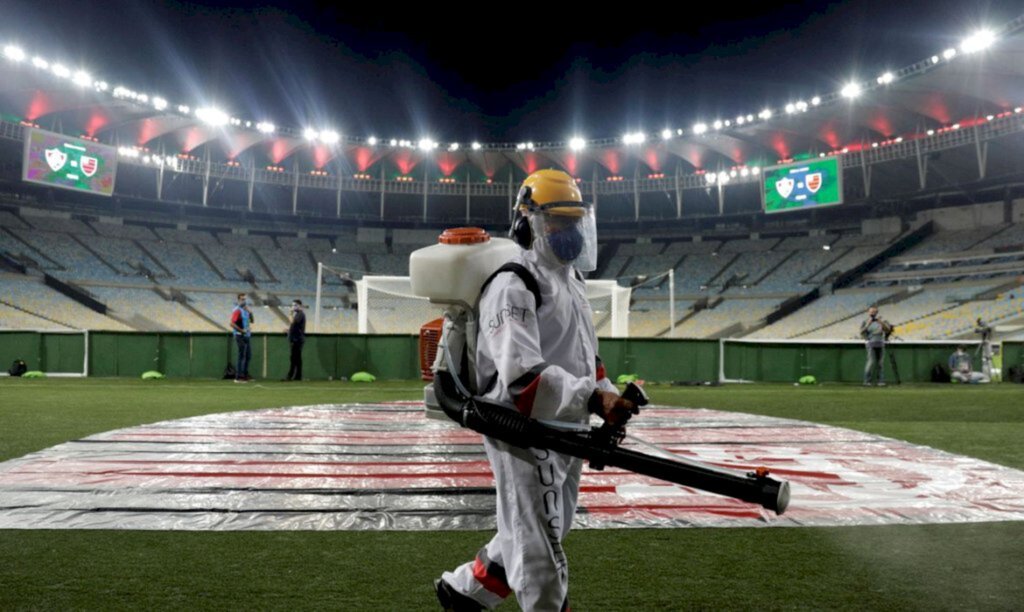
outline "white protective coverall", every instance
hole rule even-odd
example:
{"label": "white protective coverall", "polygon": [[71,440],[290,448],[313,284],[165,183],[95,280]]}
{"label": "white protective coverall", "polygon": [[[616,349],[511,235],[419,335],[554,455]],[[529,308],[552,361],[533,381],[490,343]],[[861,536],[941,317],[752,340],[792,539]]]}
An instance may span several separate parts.
{"label": "white protective coverall", "polygon": [[[513,261],[527,267],[539,284],[542,304],[538,312],[534,296],[516,274],[507,272],[498,275],[486,289],[480,300],[477,357],[477,385],[484,397],[514,405],[521,413],[537,419],[581,423],[589,422],[588,401],[596,389],[618,393],[606,376],[597,356],[597,340],[584,284],[571,265],[557,263],[538,255],[536,250],[523,250]],[[491,609],[513,592],[523,610],[560,610],[567,601],[568,569],[562,542],[570,528],[576,509],[582,460],[543,449],[523,449],[486,437],[485,448],[495,477],[497,493],[497,533],[473,560],[442,576],[451,587]]]}

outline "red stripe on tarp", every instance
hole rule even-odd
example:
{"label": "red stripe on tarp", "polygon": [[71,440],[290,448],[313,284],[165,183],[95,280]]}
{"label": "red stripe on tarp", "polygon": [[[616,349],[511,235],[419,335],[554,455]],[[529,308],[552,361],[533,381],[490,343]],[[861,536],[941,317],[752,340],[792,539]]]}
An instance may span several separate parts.
{"label": "red stripe on tarp", "polygon": [[510,587],[502,581],[488,574],[484,565],[479,558],[476,558],[473,567],[473,576],[484,588],[502,598],[507,597],[511,592]]}

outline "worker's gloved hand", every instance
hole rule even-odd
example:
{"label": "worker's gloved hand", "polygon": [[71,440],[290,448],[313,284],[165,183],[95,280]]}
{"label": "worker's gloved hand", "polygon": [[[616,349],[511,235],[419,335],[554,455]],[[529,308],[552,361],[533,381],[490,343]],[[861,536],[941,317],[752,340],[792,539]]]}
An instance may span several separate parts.
{"label": "worker's gloved hand", "polygon": [[594,391],[588,404],[588,410],[604,419],[607,423],[613,426],[624,425],[632,415],[639,413],[639,406],[615,393],[598,389]]}

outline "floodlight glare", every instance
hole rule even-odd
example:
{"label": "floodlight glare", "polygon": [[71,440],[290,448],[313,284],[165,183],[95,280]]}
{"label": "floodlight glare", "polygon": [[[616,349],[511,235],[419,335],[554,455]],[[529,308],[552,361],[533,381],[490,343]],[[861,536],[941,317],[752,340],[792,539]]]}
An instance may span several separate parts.
{"label": "floodlight glare", "polygon": [[221,126],[226,125],[229,121],[229,117],[225,112],[213,107],[208,107],[204,108],[195,109],[195,116],[205,123],[212,126]]}
{"label": "floodlight glare", "polygon": [[24,60],[26,56],[25,52],[19,47],[12,45],[6,45],[3,50],[4,56],[8,59],[15,62],[19,62]]}
{"label": "floodlight glare", "polygon": [[786,104],[784,109],[786,114],[792,114],[796,112],[796,105],[792,103],[787,103],[789,104]]}
{"label": "floodlight glare", "polygon": [[169,103],[164,99],[159,97],[155,97],[152,99],[152,103],[155,109],[159,111],[162,111],[166,109]]}
{"label": "floodlight glare", "polygon": [[184,105],[178,105],[177,109],[179,113],[184,114],[188,114],[190,113],[190,109],[188,106]]}
{"label": "floodlight glare", "polygon": [[303,137],[307,140],[311,141],[316,139],[318,135],[317,129],[309,128],[305,128],[303,131]]}
{"label": "floodlight glare", "polygon": [[723,128],[723,123],[721,120],[717,120],[713,122],[712,126],[715,130],[719,130]]}
{"label": "floodlight glare", "polygon": [[878,84],[886,85],[892,83],[896,77],[890,71],[878,76],[876,80]]}
{"label": "floodlight glare", "polygon": [[956,56],[957,52],[955,48],[949,48],[943,51],[942,55],[944,59],[949,60]]}
{"label": "floodlight glare", "polygon": [[772,116],[772,111],[769,109],[763,109],[757,116],[763,120],[767,120],[771,118]]}
{"label": "floodlight glare", "polygon": [[367,143],[371,146],[375,146],[378,144],[378,140],[375,136],[371,136],[367,139]]}
{"label": "floodlight glare", "polygon": [[460,147],[459,143],[455,142],[454,142],[449,145],[448,150],[454,152],[454,151],[458,151]]}
{"label": "floodlight glare", "polygon": [[72,78],[73,83],[81,87],[88,87],[92,85],[92,79],[90,75],[86,72],[81,70],[77,70],[74,74]]}
{"label": "floodlight glare", "polygon": [[337,144],[340,139],[340,135],[336,131],[330,130],[325,130],[327,131],[322,131],[319,135],[320,140],[324,143],[330,145]]}
{"label": "floodlight glare", "polygon": [[473,142],[471,146],[471,148],[475,151],[481,150],[482,146],[479,142]]}
{"label": "floodlight glare", "polygon": [[72,75],[70,69],[61,64],[53,64],[51,67],[52,72],[57,76],[63,78],[68,78]]}
{"label": "floodlight glare", "polygon": [[570,149],[574,151],[579,151],[583,150],[586,146],[586,142],[584,138],[576,136],[570,139],[569,144]]}
{"label": "floodlight glare", "polygon": [[34,67],[45,70],[49,68],[49,62],[42,58],[37,56],[32,59],[32,63]]}
{"label": "floodlight glare", "polygon": [[848,98],[852,99],[858,97],[861,92],[861,88],[859,84],[851,82],[843,86],[840,92],[842,96]]}
{"label": "floodlight glare", "polygon": [[662,129],[661,135],[664,140],[668,140],[672,138],[673,134],[672,130],[667,128],[663,130]]}
{"label": "floodlight glare", "polygon": [[695,134],[700,135],[706,133],[707,129],[707,125],[703,123],[698,123],[694,125],[693,130]]}
{"label": "floodlight glare", "polygon": [[705,179],[708,184],[711,185],[715,184],[717,180],[717,175],[714,173],[709,173],[705,175]]}
{"label": "floodlight glare", "polygon": [[985,49],[991,46],[995,41],[995,34],[989,30],[981,30],[964,39],[960,47],[963,52],[968,54],[977,52]]}
{"label": "floodlight glare", "polygon": [[423,138],[418,143],[418,148],[422,151],[429,151],[437,147],[437,143],[427,138]]}
{"label": "floodlight glare", "polygon": [[811,101],[812,105],[816,106],[820,105],[822,99],[818,96],[814,96]]}

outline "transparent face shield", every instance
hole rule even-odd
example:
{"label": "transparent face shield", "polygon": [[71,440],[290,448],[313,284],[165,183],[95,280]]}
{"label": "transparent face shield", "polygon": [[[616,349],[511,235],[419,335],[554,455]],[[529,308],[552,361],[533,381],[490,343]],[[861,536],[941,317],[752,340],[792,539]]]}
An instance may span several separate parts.
{"label": "transparent face shield", "polygon": [[551,212],[539,211],[532,214],[530,219],[534,238],[534,246],[540,254],[553,262],[572,265],[582,272],[594,271],[597,266],[597,249],[596,222],[591,206],[576,207],[572,212],[579,212],[583,214],[559,214],[563,211]]}

